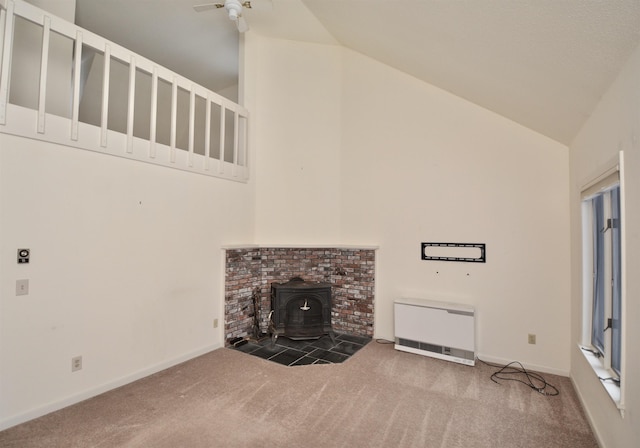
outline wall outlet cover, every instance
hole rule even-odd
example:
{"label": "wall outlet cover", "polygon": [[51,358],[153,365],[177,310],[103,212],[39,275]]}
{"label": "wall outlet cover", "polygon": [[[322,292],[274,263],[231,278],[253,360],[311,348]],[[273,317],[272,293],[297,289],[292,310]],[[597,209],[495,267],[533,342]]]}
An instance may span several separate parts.
{"label": "wall outlet cover", "polygon": [[16,280],[16,296],[28,295],[29,293],[29,280],[27,279],[19,279],[21,280]]}

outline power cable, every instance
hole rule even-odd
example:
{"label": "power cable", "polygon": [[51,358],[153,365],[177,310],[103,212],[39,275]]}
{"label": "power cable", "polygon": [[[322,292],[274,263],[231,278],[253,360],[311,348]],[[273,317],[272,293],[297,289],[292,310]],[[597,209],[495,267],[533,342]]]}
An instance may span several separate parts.
{"label": "power cable", "polygon": [[580,347],[582,351],[588,352],[592,354],[597,358],[601,357],[602,356],[600,352],[595,350],[590,349],[585,347]]}
{"label": "power cable", "polygon": [[618,386],[620,386],[620,378],[614,377],[602,377],[598,376],[599,380],[603,381],[601,382],[607,381],[611,381]]}
{"label": "power cable", "polygon": [[[496,364],[489,363],[477,358],[482,363],[489,366],[498,368],[500,369],[491,375],[491,380],[497,384],[501,384],[497,380],[514,381],[522,383],[539,393],[546,396],[555,396],[559,394],[559,392],[557,388],[546,381],[543,376],[537,373],[527,371],[521,363],[517,361],[511,362],[503,366]],[[526,380],[521,379],[517,376],[524,376]],[[514,365],[520,366],[515,368]]]}

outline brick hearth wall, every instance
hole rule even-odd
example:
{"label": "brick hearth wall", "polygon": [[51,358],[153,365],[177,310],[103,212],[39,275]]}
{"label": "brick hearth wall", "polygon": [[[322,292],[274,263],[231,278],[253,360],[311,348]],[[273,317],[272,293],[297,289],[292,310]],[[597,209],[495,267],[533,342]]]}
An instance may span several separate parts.
{"label": "brick hearth wall", "polygon": [[225,335],[228,342],[232,338],[251,336],[254,319],[253,295],[257,293],[260,308],[258,314],[261,332],[267,333],[267,318],[271,309],[270,286],[272,282],[284,283],[297,276],[307,281],[324,282],[332,285],[332,325],[333,331],[373,337],[375,260],[375,249],[313,248],[242,248],[226,250],[225,287]]}

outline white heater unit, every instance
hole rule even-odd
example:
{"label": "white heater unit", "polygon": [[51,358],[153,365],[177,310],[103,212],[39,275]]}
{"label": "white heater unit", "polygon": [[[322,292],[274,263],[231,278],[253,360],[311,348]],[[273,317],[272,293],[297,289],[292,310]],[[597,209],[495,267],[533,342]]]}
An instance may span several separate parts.
{"label": "white heater unit", "polygon": [[420,299],[407,299],[397,299],[394,304],[395,338],[395,349],[408,352],[455,362],[471,366],[475,366],[475,311],[473,306]]}

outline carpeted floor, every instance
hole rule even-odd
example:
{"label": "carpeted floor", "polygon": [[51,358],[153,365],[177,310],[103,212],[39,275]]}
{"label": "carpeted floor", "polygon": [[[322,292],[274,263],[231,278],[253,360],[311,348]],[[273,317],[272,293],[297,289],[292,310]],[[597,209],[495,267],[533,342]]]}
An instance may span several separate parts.
{"label": "carpeted floor", "polygon": [[481,364],[471,367],[397,351],[391,345],[371,342],[344,363],[288,367],[231,349],[220,349],[139,381],[0,433],[0,447],[155,447],[279,447],[532,447],[593,448],[597,445],[569,379],[550,375],[544,377],[561,391],[557,397],[544,396],[521,384],[511,381],[496,385],[489,379],[494,368]]}

